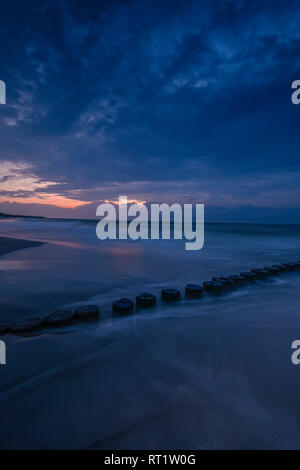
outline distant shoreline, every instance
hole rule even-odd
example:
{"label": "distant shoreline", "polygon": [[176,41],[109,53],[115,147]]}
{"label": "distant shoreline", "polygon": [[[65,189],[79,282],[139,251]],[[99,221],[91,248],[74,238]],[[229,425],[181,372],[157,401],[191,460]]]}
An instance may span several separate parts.
{"label": "distant shoreline", "polygon": [[28,218],[41,219],[45,219],[45,217],[43,216],[37,216],[21,215],[9,214],[1,212],[0,213],[0,218]]}
{"label": "distant shoreline", "polygon": [[2,256],[11,252],[24,249],[43,245],[45,243],[43,242],[39,242],[22,239],[18,239],[6,237],[0,237],[0,256]]}
{"label": "distant shoreline", "polygon": [[[12,218],[27,219],[34,219],[43,221],[70,222],[74,222],[91,223],[96,224],[99,222],[99,218],[97,219],[84,218],[58,217],[34,216],[26,215],[17,215],[0,212],[0,219]],[[254,226],[284,227],[290,228],[291,227],[300,227],[300,223],[285,223],[263,222],[242,222],[225,221],[221,222],[213,221],[209,221],[205,220],[205,225],[233,225],[237,226],[241,225]],[[128,222],[130,222],[131,218],[128,218]],[[119,223],[118,218],[115,222]],[[173,223],[171,219],[171,227]]]}

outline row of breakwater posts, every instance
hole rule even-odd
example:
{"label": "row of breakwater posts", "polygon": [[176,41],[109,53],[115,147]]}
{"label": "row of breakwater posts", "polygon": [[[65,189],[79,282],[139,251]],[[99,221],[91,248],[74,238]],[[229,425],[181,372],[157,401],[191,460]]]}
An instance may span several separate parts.
{"label": "row of breakwater posts", "polygon": [[[198,299],[203,298],[203,294],[220,295],[232,289],[240,287],[268,277],[300,269],[300,261],[277,264],[260,268],[255,268],[248,272],[242,272],[237,275],[213,277],[211,281],[204,282],[203,285],[189,284],[185,285],[185,298]],[[40,317],[29,317],[11,324],[8,324],[0,322],[0,335],[9,334],[20,334],[34,332],[46,328],[65,326],[72,324],[83,322],[90,322],[99,320],[100,312],[98,306],[92,305],[83,305],[73,309],[65,309],[54,312],[44,318]],[[131,314],[134,310],[134,302],[128,298],[122,298],[112,303],[112,310],[114,314],[121,315]],[[156,295],[149,293],[142,293],[136,296],[136,309],[147,309],[155,307],[156,303]],[[168,288],[161,291],[161,299],[163,303],[179,302],[183,296],[180,289]]]}

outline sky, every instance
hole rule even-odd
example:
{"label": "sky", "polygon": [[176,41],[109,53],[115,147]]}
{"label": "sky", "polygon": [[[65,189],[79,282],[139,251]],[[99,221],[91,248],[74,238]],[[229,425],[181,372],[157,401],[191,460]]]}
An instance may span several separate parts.
{"label": "sky", "polygon": [[290,223],[300,223],[300,107],[291,103],[291,82],[300,78],[300,6],[298,0],[200,0],[164,1],[25,0],[0,1],[0,79],[6,82],[6,105],[0,105],[0,211],[16,214],[79,218],[96,218],[96,207],[103,201],[116,199],[121,195],[147,203],[205,203],[207,220],[216,221]]}

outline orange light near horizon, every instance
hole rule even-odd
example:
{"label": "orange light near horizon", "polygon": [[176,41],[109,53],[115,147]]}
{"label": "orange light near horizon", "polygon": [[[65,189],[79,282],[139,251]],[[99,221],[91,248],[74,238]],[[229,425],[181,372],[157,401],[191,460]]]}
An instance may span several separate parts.
{"label": "orange light near horizon", "polygon": [[[72,198],[56,193],[41,192],[42,189],[46,189],[55,186],[60,187],[63,183],[53,181],[49,181],[39,178],[33,171],[33,167],[31,164],[21,161],[16,162],[6,161],[2,161],[0,164],[0,173],[1,177],[0,182],[0,189],[5,196],[0,196],[0,202],[24,204],[48,205],[55,206],[59,208],[69,209],[73,209],[92,203],[89,201],[84,201]],[[18,192],[29,192],[29,197],[21,196],[14,196],[9,194],[15,194]]]}
{"label": "orange light near horizon", "polygon": [[87,202],[69,198],[55,194],[50,194],[44,193],[42,194],[37,194],[36,196],[28,197],[6,197],[4,196],[0,197],[0,202],[4,202],[24,204],[50,205],[55,206],[60,208],[71,209],[75,209],[75,208],[90,204],[92,202],[88,201]]}
{"label": "orange light near horizon", "polygon": [[[127,204],[135,204],[142,205],[146,204],[147,201],[141,201],[134,199],[128,199],[127,202]],[[108,203],[109,203],[117,205],[121,205],[120,201],[118,200],[106,200],[103,202]]]}

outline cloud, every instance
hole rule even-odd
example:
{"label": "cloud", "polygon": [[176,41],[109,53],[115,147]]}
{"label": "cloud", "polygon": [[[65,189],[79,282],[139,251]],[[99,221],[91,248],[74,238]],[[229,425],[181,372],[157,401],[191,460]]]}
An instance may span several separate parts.
{"label": "cloud", "polygon": [[2,193],[5,192],[9,193],[19,191],[29,191],[31,192],[40,189],[48,188],[50,186],[56,185],[59,183],[47,181],[43,181],[31,172],[33,166],[25,162],[16,162],[2,161],[0,164],[0,189]]}
{"label": "cloud", "polygon": [[88,202],[73,199],[54,192],[50,193],[45,191],[54,186],[56,188],[59,183],[48,181],[44,181],[37,177],[32,171],[32,166],[24,162],[15,162],[4,161],[0,163],[0,203],[5,202],[23,204],[28,204],[53,205],[59,207],[71,209],[88,204]]}
{"label": "cloud", "polygon": [[[183,200],[202,198],[209,204],[232,207],[239,204],[251,204],[255,207],[296,207],[300,205],[298,189],[293,185],[300,171],[298,144],[300,118],[299,109],[290,102],[290,83],[300,76],[300,52],[299,11],[297,2],[251,1],[190,1],[188,7],[185,1],[164,2],[144,1],[81,2],[76,0],[55,2],[27,0],[26,5],[20,1],[3,6],[0,24],[4,47],[0,46],[3,79],[7,85],[7,106],[0,107],[1,145],[0,159],[11,164],[17,178],[4,176],[2,191],[11,192],[0,197],[34,199],[38,204],[53,200],[54,206],[84,204],[81,209],[89,215],[93,203],[106,199],[113,200],[123,193],[136,200]],[[11,35],[12,28],[19,30],[17,35]],[[20,170],[20,161],[28,166]]]}

